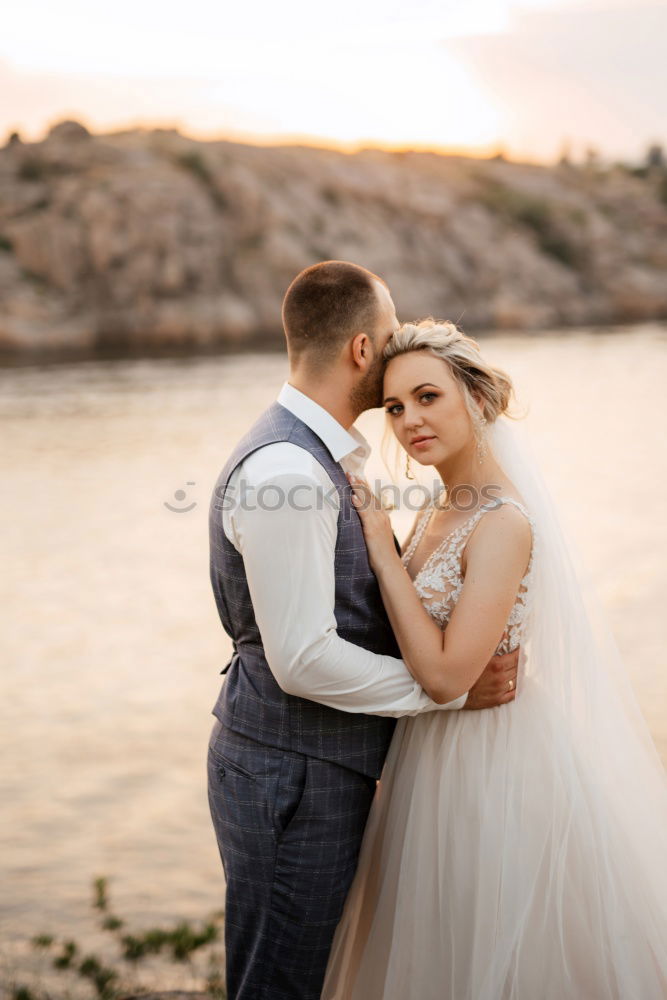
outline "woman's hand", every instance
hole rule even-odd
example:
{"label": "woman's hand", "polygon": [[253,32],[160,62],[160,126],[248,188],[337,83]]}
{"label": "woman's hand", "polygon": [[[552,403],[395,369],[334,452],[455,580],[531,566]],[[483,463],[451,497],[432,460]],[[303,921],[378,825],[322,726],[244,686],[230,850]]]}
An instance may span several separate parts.
{"label": "woman's hand", "polygon": [[393,562],[401,562],[396,548],[390,519],[379,500],[373,493],[368,483],[363,478],[347,475],[351,488],[351,502],[359,514],[363,529],[371,567],[376,574]]}

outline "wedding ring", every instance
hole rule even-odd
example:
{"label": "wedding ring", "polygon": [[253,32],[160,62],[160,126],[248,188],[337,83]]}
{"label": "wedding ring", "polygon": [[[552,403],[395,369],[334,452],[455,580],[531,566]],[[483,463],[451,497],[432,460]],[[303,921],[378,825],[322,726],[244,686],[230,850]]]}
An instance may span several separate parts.
{"label": "wedding ring", "polygon": [[513,679],[510,679],[508,683],[509,687],[509,691],[515,690],[514,689],[515,685]]}

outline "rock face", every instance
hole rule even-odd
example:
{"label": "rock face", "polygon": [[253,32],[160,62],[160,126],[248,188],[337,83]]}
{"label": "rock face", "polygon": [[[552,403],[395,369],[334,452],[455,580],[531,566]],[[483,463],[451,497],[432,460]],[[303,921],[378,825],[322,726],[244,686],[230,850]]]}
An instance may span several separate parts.
{"label": "rock face", "polygon": [[363,151],[354,155],[303,147],[258,147],[227,142],[197,142],[172,131],[135,131],[93,137],[78,122],[62,122],[40,143],[9,142],[0,152],[0,348],[36,352],[50,349],[244,344],[282,338],[280,308],[285,289],[298,270],[324,258],[349,259],[369,267],[388,281],[401,319],[434,315],[455,320],[464,328],[538,329],[550,326],[626,322],[667,316],[667,180],[663,166],[637,177],[624,168],[549,167],[430,154]]}

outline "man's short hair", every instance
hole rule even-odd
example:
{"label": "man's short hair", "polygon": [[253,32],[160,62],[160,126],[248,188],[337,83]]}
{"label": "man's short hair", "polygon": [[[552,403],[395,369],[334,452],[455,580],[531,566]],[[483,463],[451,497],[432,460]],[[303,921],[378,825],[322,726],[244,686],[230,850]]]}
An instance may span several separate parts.
{"label": "man's short hair", "polygon": [[306,358],[315,370],[334,360],[347,340],[362,331],[373,337],[379,306],[375,281],[385,282],[367,269],[353,263],[333,260],[314,264],[297,275],[288,288],[283,302],[282,317],[291,362]]}

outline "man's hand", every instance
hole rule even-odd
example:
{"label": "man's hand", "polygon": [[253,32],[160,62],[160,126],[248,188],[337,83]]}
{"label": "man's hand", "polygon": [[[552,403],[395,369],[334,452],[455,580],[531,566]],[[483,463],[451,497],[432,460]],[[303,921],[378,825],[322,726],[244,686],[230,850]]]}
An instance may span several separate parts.
{"label": "man's hand", "polygon": [[515,700],[520,647],[509,653],[493,657],[469,693],[464,709],[473,710],[487,709],[508,703]]}

